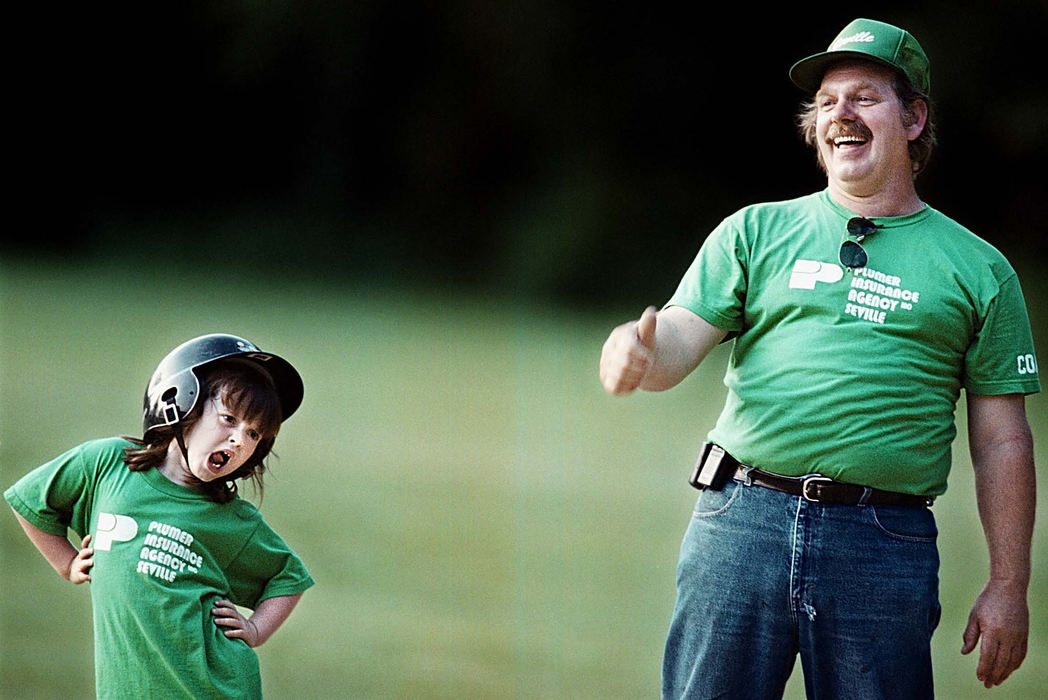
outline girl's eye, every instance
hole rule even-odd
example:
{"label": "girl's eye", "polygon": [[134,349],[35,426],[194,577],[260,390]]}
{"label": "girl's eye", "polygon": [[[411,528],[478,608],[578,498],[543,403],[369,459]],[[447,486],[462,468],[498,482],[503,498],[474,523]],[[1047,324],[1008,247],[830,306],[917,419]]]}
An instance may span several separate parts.
{"label": "girl's eye", "polygon": [[251,439],[256,441],[260,440],[261,436],[260,435],[257,431],[253,430],[248,430],[248,434]]}

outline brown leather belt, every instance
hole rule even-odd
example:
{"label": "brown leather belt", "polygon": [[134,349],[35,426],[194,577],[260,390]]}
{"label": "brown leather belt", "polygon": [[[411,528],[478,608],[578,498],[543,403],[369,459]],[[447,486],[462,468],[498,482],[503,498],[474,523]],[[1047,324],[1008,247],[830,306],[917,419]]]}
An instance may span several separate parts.
{"label": "brown leather belt", "polygon": [[816,474],[799,477],[788,477],[774,474],[740,464],[734,475],[734,480],[802,497],[809,502],[850,505],[891,505],[925,507],[930,507],[934,499],[929,497],[883,490],[836,481],[828,477]]}

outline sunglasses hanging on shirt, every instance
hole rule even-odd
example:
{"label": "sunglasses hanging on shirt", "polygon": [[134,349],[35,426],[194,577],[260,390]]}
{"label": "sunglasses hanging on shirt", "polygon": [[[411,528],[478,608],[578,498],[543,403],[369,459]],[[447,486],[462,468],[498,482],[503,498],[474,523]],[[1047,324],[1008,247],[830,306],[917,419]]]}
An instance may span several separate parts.
{"label": "sunglasses hanging on shirt", "polygon": [[[868,256],[865,250],[860,244],[863,239],[875,233],[882,227],[863,217],[854,217],[847,222],[847,232],[848,238],[843,241],[839,253],[839,261],[845,267],[851,270],[865,267],[868,262]],[[855,238],[854,242],[851,238]]]}

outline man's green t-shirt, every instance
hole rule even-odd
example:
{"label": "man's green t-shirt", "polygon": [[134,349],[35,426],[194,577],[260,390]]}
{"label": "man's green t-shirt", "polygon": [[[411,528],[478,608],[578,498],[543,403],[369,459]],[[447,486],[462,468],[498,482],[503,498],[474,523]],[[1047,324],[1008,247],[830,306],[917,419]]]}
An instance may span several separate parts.
{"label": "man's green t-shirt", "polygon": [[832,201],[827,190],[800,199],[750,206],[725,219],[707,239],[667,305],[683,306],[736,337],[724,383],[729,388],[726,404],[709,438],[742,462],[790,477],[818,473],[846,482],[907,493],[937,495],[945,492],[955,434],[955,408],[961,388],[974,394],[1034,393],[1040,387],[1030,325],[1017,276],[1005,258],[992,246],[930,206],[908,216],[872,218],[881,228],[861,242],[869,257],[867,267],[852,271],[838,264],[838,253],[852,213]]}
{"label": "man's green t-shirt", "polygon": [[115,438],[87,442],[27,474],[3,494],[12,507],[38,529],[65,537],[68,527],[81,536],[90,532],[95,553],[91,579],[95,642],[96,691],[98,698],[261,698],[261,680],[257,655],[244,641],[225,637],[210,612],[215,601],[223,598],[250,609],[266,598],[301,593],[314,583],[300,559],[265,522],[254,506],[240,497],[227,504],[215,503],[198,490],[173,483],[155,469],[134,473],[121,461],[126,440]]}

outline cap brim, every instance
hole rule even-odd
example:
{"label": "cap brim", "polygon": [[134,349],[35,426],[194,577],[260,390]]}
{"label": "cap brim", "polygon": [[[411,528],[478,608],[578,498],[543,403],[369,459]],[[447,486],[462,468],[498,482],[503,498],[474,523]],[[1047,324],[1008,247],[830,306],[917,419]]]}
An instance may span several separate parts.
{"label": "cap brim", "polygon": [[860,60],[884,66],[898,73],[902,74],[898,68],[889,62],[866,53],[847,51],[829,51],[813,55],[799,61],[792,66],[789,71],[789,76],[792,82],[807,93],[813,94],[819,90],[824,74],[836,63],[849,60]]}

